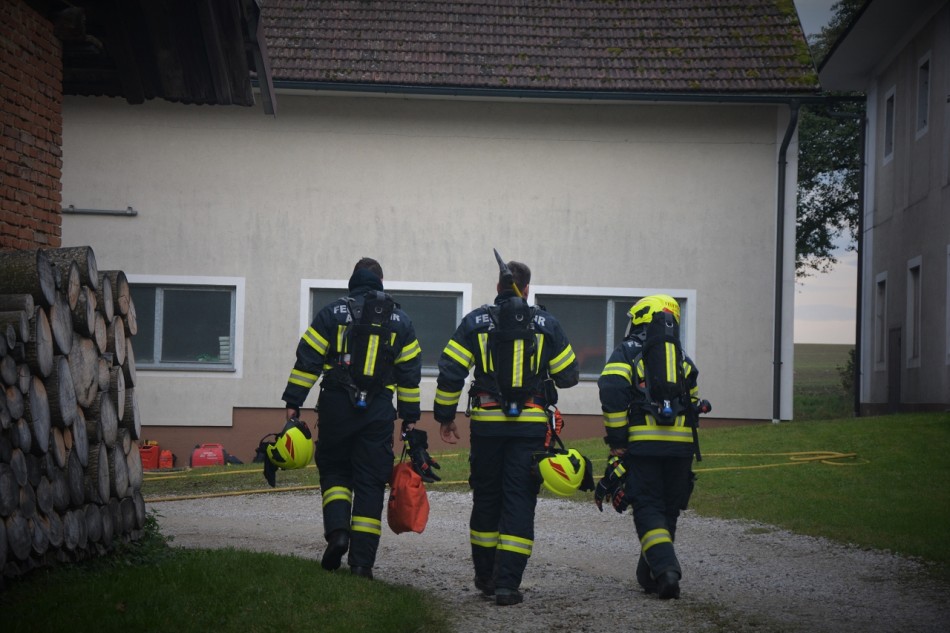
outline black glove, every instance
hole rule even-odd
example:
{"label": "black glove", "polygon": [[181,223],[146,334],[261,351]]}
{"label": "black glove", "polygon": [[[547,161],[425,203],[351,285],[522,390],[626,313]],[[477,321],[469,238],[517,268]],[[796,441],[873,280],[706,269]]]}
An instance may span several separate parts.
{"label": "black glove", "polygon": [[[626,478],[626,470],[619,457],[613,456],[608,460],[604,475],[595,488],[595,502],[599,510],[603,512],[603,503],[604,499],[609,499],[618,512],[623,512],[629,506],[629,502],[623,503],[624,491],[624,486]],[[623,505],[623,509],[618,509],[618,505]]]}
{"label": "black glove", "polygon": [[630,502],[626,497],[624,489],[622,487],[611,497],[611,502],[616,512],[622,514],[629,508]]}
{"label": "black glove", "polygon": [[585,472],[578,490],[583,491],[595,491],[595,485],[593,475],[593,467],[591,462],[588,458],[584,457],[585,463]]}
{"label": "black glove", "polygon": [[702,414],[706,414],[710,413],[712,409],[711,404],[708,400],[702,399],[695,403],[696,411]]}
{"label": "black glove", "polygon": [[424,482],[429,483],[442,480],[433,470],[442,468],[428,453],[427,433],[419,429],[413,429],[402,433],[403,439],[408,443],[408,454],[413,470],[419,474]]}

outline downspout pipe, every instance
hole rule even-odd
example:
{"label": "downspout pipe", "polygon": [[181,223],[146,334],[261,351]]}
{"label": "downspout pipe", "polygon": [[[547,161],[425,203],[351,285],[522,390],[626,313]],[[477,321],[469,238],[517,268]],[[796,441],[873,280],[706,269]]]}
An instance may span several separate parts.
{"label": "downspout pipe", "polygon": [[786,186],[787,156],[788,148],[798,123],[800,103],[797,99],[789,100],[790,117],[779,152],[778,167],[776,242],[774,315],[773,366],[773,404],[772,421],[775,425],[781,421],[781,393],[783,308],[784,250],[785,233],[784,229],[786,210]]}
{"label": "downspout pipe", "polygon": [[859,122],[860,127],[859,134],[860,161],[859,166],[860,171],[858,195],[857,250],[857,262],[855,336],[855,347],[853,372],[853,395],[854,417],[861,417],[862,353],[863,304],[864,272],[864,230],[866,167],[866,134],[867,122],[866,113],[862,112]]}

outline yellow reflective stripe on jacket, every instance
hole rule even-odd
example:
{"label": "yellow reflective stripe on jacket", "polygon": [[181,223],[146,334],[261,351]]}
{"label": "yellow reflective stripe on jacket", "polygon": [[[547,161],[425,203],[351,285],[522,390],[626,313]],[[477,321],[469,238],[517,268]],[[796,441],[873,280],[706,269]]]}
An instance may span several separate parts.
{"label": "yellow reflective stripe on jacket", "polygon": [[666,341],[665,346],[665,353],[666,365],[665,369],[667,382],[676,382],[676,363],[675,344]]}
{"label": "yellow reflective stripe on jacket", "polygon": [[521,554],[528,556],[532,555],[533,540],[506,534],[500,534],[497,549],[501,551],[508,551]]}
{"label": "yellow reflective stripe on jacket", "polygon": [[[663,441],[693,443],[692,429],[681,424],[681,419],[685,421],[685,416],[678,416],[676,426],[659,426],[652,424],[634,426],[630,427],[628,435],[628,441],[632,442],[637,441]],[[646,416],[649,418],[653,416]]]}
{"label": "yellow reflective stripe on jacket", "polygon": [[307,388],[308,389],[312,388],[318,379],[317,375],[294,369],[291,372],[288,382],[292,384]]}
{"label": "yellow reflective stripe on jacket", "polygon": [[309,346],[322,355],[326,355],[328,345],[328,341],[312,327],[308,327],[308,328],[301,337]]}
{"label": "yellow reflective stripe on jacket", "polygon": [[549,362],[549,372],[551,375],[555,375],[569,366],[574,362],[575,358],[574,352],[570,344],[568,344],[563,351]]}
{"label": "yellow reflective stripe on jacket", "polygon": [[419,387],[412,388],[404,387],[397,387],[397,400],[404,402],[421,402],[421,391]]}
{"label": "yellow reflective stripe on jacket", "polygon": [[632,367],[630,364],[623,362],[615,362],[611,363],[607,363],[602,371],[601,376],[606,376],[610,375],[623,377],[627,382],[632,384],[633,378],[632,379],[633,371]]}
{"label": "yellow reflective stripe on jacket", "polygon": [[377,535],[381,535],[381,521],[372,517],[358,516],[354,515],[351,520],[351,530],[355,532],[362,532]]}
{"label": "yellow reflective stripe on jacket", "polygon": [[481,532],[473,530],[470,530],[470,543],[475,546],[490,548],[494,548],[498,545],[499,536],[499,532]]}
{"label": "yellow reflective stripe on jacket", "polygon": [[457,405],[463,391],[449,392],[437,388],[435,396],[435,403],[439,405],[450,406]]}
{"label": "yellow reflective stripe on jacket", "polygon": [[398,364],[406,362],[421,354],[421,347],[417,339],[413,341],[413,342],[403,348],[393,363]]}
{"label": "yellow reflective stripe on jacket", "polygon": [[472,353],[459,343],[451,339],[447,344],[443,351],[445,355],[451,358],[467,369],[471,367],[473,358]]}
{"label": "yellow reflective stripe on jacket", "polygon": [[[668,380],[675,381],[676,378],[674,369],[675,365],[669,361],[671,356],[667,355],[667,361],[666,372]],[[645,367],[642,357],[636,364],[636,370],[639,381],[645,380]],[[690,376],[692,372],[692,368],[688,362],[683,361],[682,366],[684,378]],[[698,384],[690,389],[690,395],[698,396]],[[605,366],[605,374],[607,368]],[[666,345],[673,345],[668,343]]]}
{"label": "yellow reflective stripe on jacket", "polygon": [[489,351],[488,340],[488,333],[479,333],[477,336],[480,356],[481,360],[481,367],[483,372],[488,373],[493,373],[493,362]]}
{"label": "yellow reflective stripe on jacket", "polygon": [[543,357],[543,349],[545,338],[541,333],[535,333],[536,343],[536,350],[534,358],[533,356],[531,366],[534,371],[540,373],[540,364]]}
{"label": "yellow reflective stripe on jacket", "polygon": [[666,543],[672,543],[672,539],[668,530],[663,528],[659,528],[648,532],[641,539],[641,551],[644,553],[652,547],[659,544]]}
{"label": "yellow reflective stripe on jacket", "polygon": [[366,354],[362,370],[362,374],[366,376],[373,376],[375,371],[375,366],[379,349],[379,341],[380,337],[376,334],[371,334],[368,339]]}
{"label": "yellow reflective stripe on jacket", "polygon": [[345,351],[346,343],[345,332],[346,334],[346,324],[341,324],[337,326],[336,343],[336,350],[338,353],[342,353]]}
{"label": "yellow reflective stripe on jacket", "polygon": [[326,507],[330,503],[336,501],[344,501],[348,503],[352,502],[353,493],[350,489],[340,486],[336,486],[323,491],[322,498],[323,496],[323,507]]}
{"label": "yellow reflective stripe on jacket", "polygon": [[628,421],[626,409],[625,411],[613,412],[604,412],[603,415],[605,428],[621,428],[627,425]]}
{"label": "yellow reflective stripe on jacket", "polygon": [[525,351],[524,346],[524,340],[517,339],[513,341],[512,366],[512,371],[511,376],[512,388],[519,388],[523,386],[524,376],[523,370],[524,356]]}
{"label": "yellow reflective stripe on jacket", "polygon": [[478,407],[472,408],[471,417],[471,421],[490,422],[527,422],[548,423],[548,415],[544,410],[532,407],[527,407],[517,416],[507,416],[502,409],[485,409]]}

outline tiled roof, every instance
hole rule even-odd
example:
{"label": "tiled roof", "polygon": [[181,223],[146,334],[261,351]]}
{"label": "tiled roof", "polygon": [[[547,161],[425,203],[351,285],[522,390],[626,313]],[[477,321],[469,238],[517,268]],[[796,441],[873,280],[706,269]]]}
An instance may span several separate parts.
{"label": "tiled roof", "polygon": [[266,37],[275,82],[330,83],[339,88],[358,85],[393,85],[412,88],[647,93],[802,94],[819,90],[817,75],[792,0],[261,0]]}

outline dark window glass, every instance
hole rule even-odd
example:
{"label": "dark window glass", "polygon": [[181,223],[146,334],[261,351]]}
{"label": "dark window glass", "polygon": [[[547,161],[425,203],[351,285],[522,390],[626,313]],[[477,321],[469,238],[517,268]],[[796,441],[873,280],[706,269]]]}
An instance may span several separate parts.
{"label": "dark window glass", "polygon": [[228,287],[214,288],[194,286],[165,286],[136,284],[129,287],[135,305],[138,330],[132,341],[137,365],[146,368],[192,369],[233,369],[232,338],[235,290]]}
{"label": "dark window glass", "polygon": [[579,364],[581,374],[598,375],[603,369],[607,356],[606,349],[607,337],[606,300],[600,297],[570,296],[538,296],[537,303],[543,306],[559,320],[573,348]]}
{"label": "dark window glass", "polygon": [[162,357],[163,362],[230,363],[231,291],[183,289],[164,289]]}

